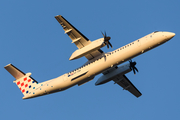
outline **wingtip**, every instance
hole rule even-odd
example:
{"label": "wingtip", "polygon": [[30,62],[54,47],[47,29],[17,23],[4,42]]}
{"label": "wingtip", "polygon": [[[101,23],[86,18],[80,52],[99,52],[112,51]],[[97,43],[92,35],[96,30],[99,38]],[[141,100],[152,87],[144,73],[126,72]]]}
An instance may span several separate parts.
{"label": "wingtip", "polygon": [[9,64],[3,67],[5,68],[13,64],[10,64],[12,63]]}
{"label": "wingtip", "polygon": [[61,17],[63,15],[56,15],[55,18],[59,16]]}

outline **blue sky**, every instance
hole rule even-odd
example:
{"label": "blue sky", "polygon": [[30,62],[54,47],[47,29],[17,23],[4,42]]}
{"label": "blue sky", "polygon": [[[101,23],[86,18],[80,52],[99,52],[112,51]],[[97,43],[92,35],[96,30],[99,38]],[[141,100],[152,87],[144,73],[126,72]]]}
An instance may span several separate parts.
{"label": "blue sky", "polygon": [[[119,119],[126,120],[130,120],[134,119],[143,120],[161,119],[166,120],[172,119],[176,120],[180,119],[179,110],[180,112],[180,99],[179,86],[180,82],[179,78],[180,58],[179,54],[180,50],[179,43],[180,23],[179,24],[180,14],[179,0],[138,0],[134,1],[130,0],[123,1],[115,0],[93,0],[89,1],[79,0],[70,0],[66,1],[54,0],[33,0],[29,1],[19,0],[0,0],[0,53],[1,57],[0,68],[0,78],[1,82],[0,87],[1,94],[0,101],[0,119],[5,120],[14,119],[27,120],[40,119],[47,120],[51,119],[72,120],[93,120],[91,119],[115,120]],[[63,16],[88,38],[92,41],[102,37],[101,31],[106,31],[109,36],[111,36],[111,42],[114,48],[108,50],[105,46],[102,50],[106,52],[116,49],[148,34],[156,30],[163,31],[168,31],[176,33],[176,36],[171,40],[163,45],[133,59],[137,63],[136,67],[140,70],[136,76],[131,72],[126,75],[141,92],[142,96],[138,98],[135,97],[112,82],[99,86],[94,85],[96,81],[101,75],[96,76],[95,79],[79,87],[75,86],[65,91],[56,93],[49,95],[27,100],[22,100],[23,95],[18,88],[13,82],[14,78],[4,69],[4,66],[11,63],[26,73],[32,71],[32,77],[39,82],[42,82],[57,77],[78,67],[87,61],[85,57],[77,60],[71,61],[68,60],[72,53],[77,49],[75,45],[71,43],[70,38],[66,35],[61,27],[54,17],[59,14]]]}

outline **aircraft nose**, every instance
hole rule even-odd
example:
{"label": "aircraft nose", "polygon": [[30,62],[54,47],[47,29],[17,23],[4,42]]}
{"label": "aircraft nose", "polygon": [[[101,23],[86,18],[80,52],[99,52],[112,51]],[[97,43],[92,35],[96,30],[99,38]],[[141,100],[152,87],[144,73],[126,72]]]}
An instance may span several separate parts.
{"label": "aircraft nose", "polygon": [[170,39],[174,37],[175,35],[175,33],[171,32],[167,32],[167,36],[169,40]]}

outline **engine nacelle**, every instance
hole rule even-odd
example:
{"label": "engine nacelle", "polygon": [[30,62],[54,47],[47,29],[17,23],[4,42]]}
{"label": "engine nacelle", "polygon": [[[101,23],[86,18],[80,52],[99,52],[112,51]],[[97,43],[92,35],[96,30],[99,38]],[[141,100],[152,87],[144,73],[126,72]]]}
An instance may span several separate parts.
{"label": "engine nacelle", "polygon": [[82,48],[77,50],[73,53],[72,54],[70,58],[68,59],[71,60],[72,60],[80,58],[92,52],[101,48],[105,46],[104,42],[104,38],[101,38],[92,42],[88,45]]}
{"label": "engine nacelle", "polygon": [[123,65],[112,71],[111,72],[101,76],[96,82],[95,85],[100,85],[108,82],[112,80],[118,76],[121,76],[131,71],[130,67],[130,63],[126,63],[128,64]]}

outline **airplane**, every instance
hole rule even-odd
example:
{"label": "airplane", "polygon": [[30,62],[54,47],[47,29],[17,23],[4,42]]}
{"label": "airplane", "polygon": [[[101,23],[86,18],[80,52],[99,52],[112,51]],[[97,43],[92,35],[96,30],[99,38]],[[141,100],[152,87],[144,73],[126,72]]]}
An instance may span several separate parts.
{"label": "airplane", "polygon": [[[138,70],[136,67],[136,62],[133,62],[131,59],[148,51],[168,41],[175,36],[175,33],[162,31],[156,31],[149,34],[128,44],[117,49],[113,51],[105,53],[101,49],[102,47],[107,46],[107,48],[112,47],[112,45],[110,42],[111,37],[107,36],[106,33],[102,33],[103,37],[94,41],[91,41],[80,32],[61,15],[54,16],[60,24],[67,35],[71,38],[72,42],[76,45],[78,49],[72,54],[69,60],[74,60],[80,58],[84,56],[89,60],[84,64],[78,68],[74,70],[64,74],[56,78],[43,82],[39,83],[31,77],[31,73],[26,73],[26,74],[11,64],[9,64],[4,67],[16,80],[12,81],[17,85],[24,96],[22,99],[27,99],[45,95],[65,90],[71,87],[76,85],[80,86],[94,79],[95,76],[102,73],[102,76],[96,81],[95,85],[101,85],[106,83],[112,80],[116,84],[122,87],[123,89],[128,91],[136,97],[138,98],[142,95],[140,91],[136,88],[126,76],[125,74],[132,71],[133,71],[135,75]],[[129,62],[120,66],[117,66],[127,61]]]}

